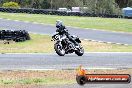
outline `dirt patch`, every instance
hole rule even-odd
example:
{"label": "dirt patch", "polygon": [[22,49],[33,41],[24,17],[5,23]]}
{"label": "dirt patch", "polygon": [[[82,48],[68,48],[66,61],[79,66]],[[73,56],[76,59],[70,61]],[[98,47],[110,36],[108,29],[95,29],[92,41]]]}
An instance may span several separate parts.
{"label": "dirt patch", "polygon": [[[35,88],[36,85],[37,87],[41,85],[45,86],[50,85],[63,85],[76,83],[75,76],[76,78],[76,71],[74,70],[55,70],[53,71],[1,71],[0,74],[0,80],[5,79],[10,80],[14,80],[29,79],[41,79],[50,80],[48,79],[44,79],[46,78],[50,78],[51,80],[47,82],[51,82],[49,83],[41,83],[43,84],[39,83],[41,84],[37,83],[32,83],[31,81],[31,84],[25,84],[17,82],[12,84],[3,84],[1,81],[0,86],[0,88]],[[126,69],[110,70],[101,70],[97,69],[99,70],[87,70],[87,73],[90,74],[128,74],[132,75],[132,69]],[[57,82],[52,82],[55,81]],[[63,82],[65,83],[60,83]]]}
{"label": "dirt patch", "polygon": [[13,79],[26,78],[41,78],[45,77],[58,78],[63,79],[61,78],[65,79],[68,79],[69,80],[74,78],[75,72],[76,71],[3,71],[1,72],[0,73],[0,78],[8,78],[12,79],[13,77]]}

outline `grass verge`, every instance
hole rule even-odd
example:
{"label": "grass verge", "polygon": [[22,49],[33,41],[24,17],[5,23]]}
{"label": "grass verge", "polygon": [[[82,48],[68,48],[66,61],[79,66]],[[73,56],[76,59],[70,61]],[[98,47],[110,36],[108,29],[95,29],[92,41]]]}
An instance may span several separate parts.
{"label": "grass verge", "polygon": [[96,42],[86,41],[85,42],[83,39],[82,44],[86,52],[132,52],[132,45],[128,45],[128,46],[123,45],[109,44]]}
{"label": "grass verge", "polygon": [[[4,71],[0,72],[0,88],[3,88],[4,85],[4,88],[36,88],[35,86],[37,85],[37,88],[40,86],[44,88],[48,85],[49,86],[66,85],[71,84],[75,84],[76,82],[76,71],[74,70],[56,70],[52,71]],[[87,70],[87,73],[90,74],[128,74],[132,75],[132,69],[114,69],[109,70],[111,69],[106,69],[100,70],[102,69],[96,69],[98,70],[90,69],[92,70]]]}
{"label": "grass verge", "polygon": [[11,41],[10,44],[3,44],[1,40],[0,47],[1,45],[0,49],[0,52],[3,53],[48,53],[53,52],[53,42],[51,42],[51,37],[47,35],[32,34],[30,34],[30,35],[32,39],[28,41],[22,42],[20,42],[16,43]]}
{"label": "grass verge", "polygon": [[[54,42],[51,41],[51,36],[47,35],[34,34],[30,34],[30,35],[32,39],[28,41],[16,43],[12,41],[11,40],[10,44],[4,44],[3,41],[0,41],[0,53],[53,53],[54,51]],[[101,43],[88,41],[82,40],[82,44],[85,50],[85,52],[132,52],[132,45],[125,46],[123,45],[119,45],[111,44]]]}
{"label": "grass verge", "polygon": [[3,71],[5,72],[0,72],[0,85],[19,85],[17,84],[22,85],[58,85],[71,84],[75,83],[75,81],[74,77],[71,77],[69,76],[73,74],[73,70],[72,72],[68,71]]}
{"label": "grass verge", "polygon": [[24,21],[35,22],[49,24],[55,24],[55,21],[58,20],[58,19],[63,21],[66,25],[67,26],[77,27],[84,28],[89,28],[103,30],[116,31],[131,32],[132,32],[132,20],[130,19],[126,19],[112,18],[108,18],[92,17],[86,17],[70,16],[64,16],[48,15],[36,14],[32,14],[16,13],[4,13],[0,12],[0,18],[2,18],[16,20]]}

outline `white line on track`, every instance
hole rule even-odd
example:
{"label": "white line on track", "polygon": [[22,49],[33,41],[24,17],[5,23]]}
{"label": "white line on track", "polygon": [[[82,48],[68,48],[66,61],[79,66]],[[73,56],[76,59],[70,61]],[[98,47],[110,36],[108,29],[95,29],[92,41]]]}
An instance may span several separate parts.
{"label": "white line on track", "polygon": [[[0,69],[0,71],[7,71],[5,70],[10,71],[47,71],[51,70],[49,71],[56,70],[77,70],[78,66],[77,68],[73,68],[61,69],[36,69],[32,68],[28,69],[24,68],[26,69],[21,68],[23,69]],[[83,67],[85,70],[107,70],[105,69],[109,70],[113,70],[120,69],[122,68],[106,68],[104,67],[105,68],[101,67],[96,67],[98,68],[94,67],[93,68],[91,67],[89,68],[85,67],[87,68]],[[126,69],[127,69],[127,68],[126,67]]]}
{"label": "white line on track", "polygon": [[[85,54],[132,54],[132,52],[85,52]],[[23,54],[28,55],[28,54],[39,55],[43,54],[46,55],[53,55],[57,53],[0,53],[1,54],[15,54],[13,55],[17,54],[21,54],[25,55]]]}

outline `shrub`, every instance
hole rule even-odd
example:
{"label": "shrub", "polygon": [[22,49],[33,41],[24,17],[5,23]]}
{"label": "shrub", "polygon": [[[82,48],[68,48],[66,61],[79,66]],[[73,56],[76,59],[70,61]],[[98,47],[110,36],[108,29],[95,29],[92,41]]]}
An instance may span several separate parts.
{"label": "shrub", "polygon": [[4,3],[2,7],[9,8],[19,8],[21,7],[17,4],[19,3],[14,2],[10,1],[12,2],[8,2]]}

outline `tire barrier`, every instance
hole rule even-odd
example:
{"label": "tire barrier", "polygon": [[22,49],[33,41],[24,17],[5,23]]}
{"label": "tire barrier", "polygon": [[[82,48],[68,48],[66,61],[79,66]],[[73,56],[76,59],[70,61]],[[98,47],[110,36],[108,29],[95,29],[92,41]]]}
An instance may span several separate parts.
{"label": "tire barrier", "polygon": [[12,40],[16,42],[22,42],[28,40],[30,40],[31,39],[29,33],[27,31],[23,30],[14,30],[16,31],[8,30],[0,30],[0,40],[8,40],[6,41]]}
{"label": "tire barrier", "polygon": [[24,13],[35,14],[39,14],[52,15],[67,16],[75,16],[90,17],[99,17],[114,18],[123,18],[123,16],[122,15],[110,14],[104,14],[102,13],[98,14],[86,12],[82,13],[83,12],[69,12],[61,11],[53,10],[43,9],[39,9],[25,8],[18,8],[20,9],[12,8],[4,8],[0,7],[0,12],[16,13]]}

